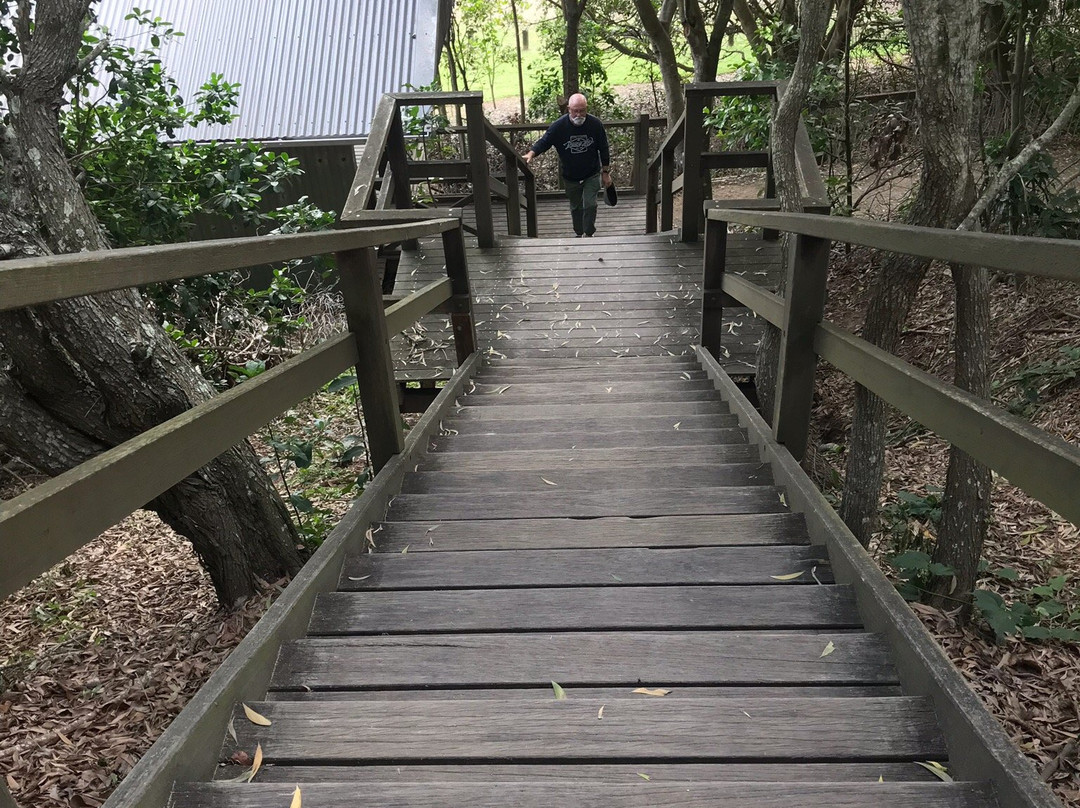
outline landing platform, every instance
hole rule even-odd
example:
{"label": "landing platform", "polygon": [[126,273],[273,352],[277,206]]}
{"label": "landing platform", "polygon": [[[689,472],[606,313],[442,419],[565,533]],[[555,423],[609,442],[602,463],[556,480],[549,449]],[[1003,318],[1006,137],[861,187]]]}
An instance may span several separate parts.
{"label": "landing platform", "polygon": [[[500,237],[495,247],[480,250],[474,240],[467,253],[479,348],[491,358],[597,358],[686,355],[699,340],[703,251],[701,243],[681,243],[675,233],[647,235],[597,235],[590,239],[568,237],[535,239]],[[455,355],[447,315],[431,315],[392,340],[396,371],[400,379],[446,378],[451,374]],[[727,253],[729,270],[773,290],[780,279],[780,243],[748,234],[729,235]],[[752,375],[763,323],[745,309],[731,309],[725,320],[723,365],[731,375]],[[441,242],[432,241],[402,255],[394,294],[406,294],[444,276]]]}

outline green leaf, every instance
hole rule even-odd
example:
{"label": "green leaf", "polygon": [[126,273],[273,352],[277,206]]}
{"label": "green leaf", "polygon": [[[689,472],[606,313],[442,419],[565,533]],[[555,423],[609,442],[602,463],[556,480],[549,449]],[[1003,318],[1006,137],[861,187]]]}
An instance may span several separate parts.
{"label": "green leaf", "polygon": [[1014,568],[1005,567],[990,571],[991,574],[997,577],[1005,580],[1014,581],[1018,580],[1019,576],[1018,572]]}
{"label": "green leaf", "polygon": [[551,681],[552,688],[555,696],[555,700],[565,700],[567,697],[565,692],[561,685],[555,681]]}
{"label": "green leaf", "polygon": [[1051,633],[1049,629],[1043,626],[1037,625],[1033,625],[1029,626],[1023,626],[1021,629],[1021,633],[1024,638],[1031,639],[1047,639],[1051,637]]}
{"label": "green leaf", "polygon": [[300,513],[311,513],[314,509],[314,504],[307,498],[298,494],[293,494],[288,497],[290,502]]}
{"label": "green leaf", "polygon": [[1080,631],[1074,629],[1062,627],[1051,627],[1049,633],[1051,638],[1071,642],[1080,642]]}
{"label": "green leaf", "polygon": [[348,465],[356,459],[365,457],[365,445],[358,445],[350,448],[343,452],[337,461],[339,465],[344,466]]}
{"label": "green leaf", "polygon": [[936,562],[932,562],[929,567],[929,572],[935,576],[947,577],[955,574],[955,570],[950,566]]}
{"label": "green leaf", "polygon": [[905,570],[916,570],[921,571],[928,570],[932,562],[930,556],[924,552],[912,550],[890,558],[887,560],[891,565],[898,569]]}
{"label": "green leaf", "polygon": [[355,375],[343,375],[335,379],[328,384],[326,388],[328,392],[333,393],[339,392],[341,390],[354,385],[357,383],[357,379]]}

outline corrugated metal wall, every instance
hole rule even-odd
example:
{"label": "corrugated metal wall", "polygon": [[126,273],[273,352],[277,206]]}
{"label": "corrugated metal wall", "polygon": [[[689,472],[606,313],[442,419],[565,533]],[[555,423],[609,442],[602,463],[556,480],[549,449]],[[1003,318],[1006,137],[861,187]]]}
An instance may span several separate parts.
{"label": "corrugated metal wall", "polygon": [[[177,137],[210,140],[243,138],[256,140],[356,138],[366,136],[380,95],[430,83],[435,75],[439,0],[262,0],[254,3],[210,0],[147,0],[146,6],[186,35],[164,47],[161,60],[189,99],[214,71],[241,85],[239,117],[230,124],[177,132]],[[134,0],[102,0],[97,5],[99,20],[117,36],[133,36],[138,26],[123,20]]]}

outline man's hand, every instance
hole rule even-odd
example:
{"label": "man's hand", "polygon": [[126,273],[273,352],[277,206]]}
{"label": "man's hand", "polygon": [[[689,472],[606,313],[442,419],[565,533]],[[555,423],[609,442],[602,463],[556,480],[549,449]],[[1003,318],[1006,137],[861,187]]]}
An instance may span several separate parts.
{"label": "man's hand", "polygon": [[602,187],[607,188],[612,184],[612,181],[609,170],[603,170],[601,173],[601,177]]}
{"label": "man's hand", "polygon": [[523,155],[523,159],[528,165],[535,156],[531,149]]}

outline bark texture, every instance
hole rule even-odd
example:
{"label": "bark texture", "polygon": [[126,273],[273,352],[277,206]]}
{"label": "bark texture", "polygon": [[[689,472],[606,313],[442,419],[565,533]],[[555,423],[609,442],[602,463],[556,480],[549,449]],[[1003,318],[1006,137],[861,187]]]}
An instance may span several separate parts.
{"label": "bark texture", "polygon": [[[800,26],[800,48],[793,71],[783,96],[776,105],[770,132],[770,147],[773,157],[773,170],[782,211],[800,211],[802,207],[802,189],[794,151],[795,136],[816,68],[822,40],[828,23],[829,9],[825,0],[806,0],[802,3]],[[757,373],[755,379],[762,415],[768,422],[772,422],[781,338],[780,330],[767,324],[759,347]],[[790,258],[790,238],[786,233],[783,253],[785,265]],[[784,295],[787,272],[781,274],[779,294]]]}
{"label": "bark texture", "polygon": [[579,60],[579,48],[580,26],[587,0],[561,0],[561,4],[566,28],[563,51],[561,58],[563,77],[563,89],[564,99],[568,100],[571,95],[580,92]]}
{"label": "bark texture", "polygon": [[662,9],[659,16],[650,0],[634,0],[643,28],[648,38],[661,73],[667,104],[667,122],[669,129],[682,116],[685,107],[680,74],[677,60],[670,34],[671,16],[662,16],[674,9]]}
{"label": "bark texture", "polygon": [[[919,135],[924,155],[918,188],[909,210],[908,223],[923,226],[956,228],[971,207],[975,196],[972,143],[974,116],[974,84],[978,25],[977,8],[975,0],[903,0],[904,18],[908,33],[916,83]],[[867,545],[876,526],[884,464],[885,410],[883,401],[857,386],[841,516],[859,540]],[[862,337],[887,351],[894,352],[916,292],[929,266],[925,260],[894,254],[886,257],[875,274]]]}
{"label": "bark texture", "polygon": [[694,82],[715,82],[723,39],[733,10],[734,0],[721,0],[717,3],[716,10],[711,20],[707,21],[697,0],[679,0],[679,11],[685,37],[690,48],[694,66]]}
{"label": "bark texture", "polygon": [[[208,399],[214,392],[152,318],[137,292],[129,290],[62,301],[0,315],[0,441],[47,474],[56,474]],[[23,70],[0,78],[11,112],[9,125],[0,125],[0,238],[6,258],[105,249],[109,246],[72,173],[63,150],[58,115],[64,84],[79,67],[77,57],[89,0],[43,0],[37,3],[34,28],[29,28],[29,3],[20,3],[19,31]],[[245,441],[150,503],[167,524],[189,538],[211,577],[222,605],[233,607],[255,591],[256,578],[271,579],[295,572],[300,566],[296,534],[285,508]]]}

